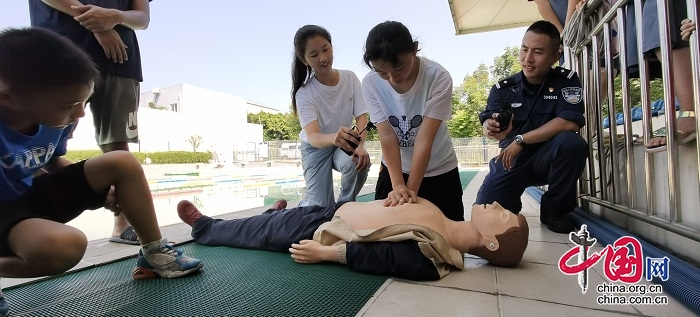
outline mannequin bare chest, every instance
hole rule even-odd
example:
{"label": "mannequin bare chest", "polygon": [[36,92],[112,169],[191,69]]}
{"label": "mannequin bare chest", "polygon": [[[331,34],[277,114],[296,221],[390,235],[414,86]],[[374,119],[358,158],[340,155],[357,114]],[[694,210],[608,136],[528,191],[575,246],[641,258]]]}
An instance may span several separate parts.
{"label": "mannequin bare chest", "polygon": [[387,226],[399,224],[411,224],[424,226],[430,228],[446,238],[446,228],[445,221],[447,220],[439,209],[434,205],[426,200],[419,198],[418,203],[404,204],[399,206],[389,207],[383,207],[383,201],[376,201],[368,203],[349,202],[340,207],[334,215],[341,218],[355,230],[376,230]]}

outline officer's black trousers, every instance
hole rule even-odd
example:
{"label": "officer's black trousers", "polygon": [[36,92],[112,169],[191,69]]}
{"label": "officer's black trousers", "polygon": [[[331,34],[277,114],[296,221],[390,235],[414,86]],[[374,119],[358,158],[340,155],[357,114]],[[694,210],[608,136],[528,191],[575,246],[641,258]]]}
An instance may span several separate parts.
{"label": "officer's black trousers", "polygon": [[522,208],[521,196],[527,187],[534,186],[549,185],[548,190],[542,197],[541,204],[541,212],[547,214],[563,214],[572,211],[576,205],[576,184],[583,170],[587,158],[588,146],[579,134],[572,132],[562,132],[535,150],[525,149],[516,157],[514,167],[509,171],[505,170],[501,161],[495,163],[495,157],[491,160],[489,166],[490,170],[477,194],[476,204],[489,204],[495,201],[514,213],[519,213]]}

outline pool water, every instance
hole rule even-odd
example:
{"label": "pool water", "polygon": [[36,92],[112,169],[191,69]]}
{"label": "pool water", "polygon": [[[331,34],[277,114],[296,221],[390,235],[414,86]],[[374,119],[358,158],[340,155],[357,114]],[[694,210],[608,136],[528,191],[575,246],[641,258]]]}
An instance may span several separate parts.
{"label": "pool water", "polygon": [[[253,174],[243,175],[170,175],[163,177],[149,179],[149,183],[152,193],[158,224],[162,226],[181,223],[176,211],[177,204],[182,200],[192,201],[202,212],[209,216],[214,216],[264,206],[270,205],[279,199],[285,199],[289,201],[299,201],[305,193],[305,182],[298,168],[286,173]],[[68,224],[79,229],[85,233],[89,240],[108,238],[111,234],[113,226],[113,213],[102,208],[94,211],[86,211]],[[340,174],[334,172],[334,178],[336,197],[339,189]],[[376,182],[376,177],[369,177],[365,185],[373,187]]]}

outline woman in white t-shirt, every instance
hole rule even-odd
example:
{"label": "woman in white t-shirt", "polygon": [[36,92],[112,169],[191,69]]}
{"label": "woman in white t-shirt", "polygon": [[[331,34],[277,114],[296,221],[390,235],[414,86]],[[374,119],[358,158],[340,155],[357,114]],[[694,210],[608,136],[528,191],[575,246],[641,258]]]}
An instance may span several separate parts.
{"label": "woman in white t-shirt", "polygon": [[363,146],[367,131],[360,134],[351,128],[354,117],[357,127],[363,128],[368,124],[367,111],[362,94],[360,81],[352,71],[332,69],[333,51],[330,34],[324,28],[314,25],[305,25],[297,31],[294,38],[295,56],[292,67],[292,97],[293,109],[299,118],[302,130],[299,136],[302,142],[301,153],[306,187],[306,196],[298,205],[332,206],[335,202],[334,198],[332,170],[339,171],[342,175],[338,201],[353,201],[365,183],[371,159]]}
{"label": "woman in white t-shirt", "polygon": [[439,64],[416,55],[418,50],[418,42],[413,40],[409,30],[401,22],[387,21],[377,25],[369,32],[365,46],[364,61],[371,70],[362,81],[363,92],[372,120],[376,122],[382,149],[382,163],[376,188],[375,199],[385,199],[385,205],[389,206],[415,202],[417,196],[427,199],[439,207],[448,218],[456,221],[464,220],[464,207],[462,201],[462,190],[458,169],[458,163],[446,122],[452,115],[452,82],[450,74]]}

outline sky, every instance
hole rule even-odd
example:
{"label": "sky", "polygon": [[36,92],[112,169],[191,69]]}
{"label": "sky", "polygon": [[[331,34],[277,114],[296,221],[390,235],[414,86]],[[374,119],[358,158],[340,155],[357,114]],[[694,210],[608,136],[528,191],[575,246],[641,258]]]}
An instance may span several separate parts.
{"label": "sky", "polygon": [[[377,24],[387,20],[396,20],[405,24],[419,43],[420,53],[439,63],[450,72],[455,86],[461,84],[465,76],[476,69],[480,63],[491,64],[494,57],[501,55],[506,46],[520,45],[525,28],[468,35],[456,35],[447,0],[354,0],[348,1],[270,0],[208,0],[204,1],[182,0],[153,0],[150,5],[150,24],[147,30],[137,31],[142,58],[144,80],[141,86],[142,92],[184,83],[241,97],[284,112],[289,112],[294,33],[303,25],[312,24],[323,26],[331,33],[334,51],[334,68],[353,70],[361,80],[369,70],[362,61],[363,47],[368,31]],[[26,26],[30,25],[27,1],[13,0],[0,3],[0,28]]]}

